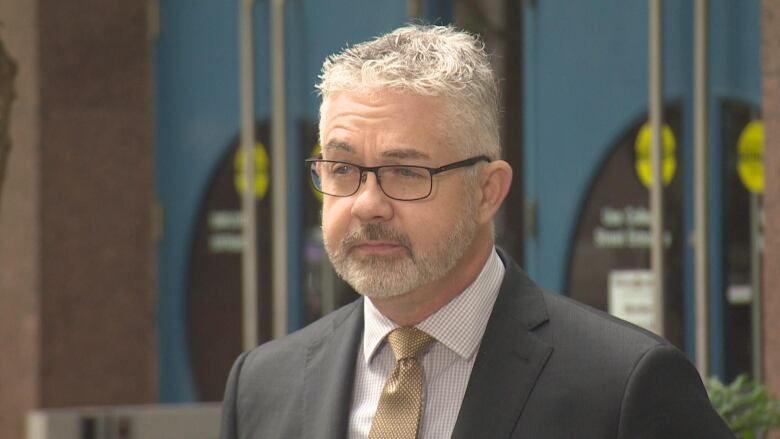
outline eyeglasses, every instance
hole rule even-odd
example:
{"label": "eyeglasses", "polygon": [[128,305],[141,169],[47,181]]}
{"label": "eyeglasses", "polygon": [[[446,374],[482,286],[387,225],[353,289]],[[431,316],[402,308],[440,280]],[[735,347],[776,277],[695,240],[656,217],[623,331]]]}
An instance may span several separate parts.
{"label": "eyeglasses", "polygon": [[368,172],[373,172],[380,188],[385,195],[392,199],[402,201],[413,201],[427,198],[432,192],[432,181],[434,175],[454,169],[472,166],[481,161],[491,162],[487,156],[481,155],[435,168],[421,166],[399,165],[388,165],[372,167],[368,167],[346,162],[312,158],[304,160],[310,171],[311,180],[314,188],[324,194],[339,197],[348,197],[358,192],[360,185],[366,181]]}

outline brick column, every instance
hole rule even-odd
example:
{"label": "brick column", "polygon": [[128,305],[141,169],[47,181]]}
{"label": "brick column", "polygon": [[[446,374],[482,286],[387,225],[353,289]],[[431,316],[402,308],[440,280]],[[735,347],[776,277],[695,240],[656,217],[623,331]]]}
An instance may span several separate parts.
{"label": "brick column", "polygon": [[156,396],[155,310],[153,273],[155,248],[152,233],[153,181],[153,136],[152,65],[146,0],[39,0],[39,16],[41,152],[41,309],[41,405],[47,407],[94,404],[154,402]]}
{"label": "brick column", "polygon": [[[764,367],[766,382],[773,395],[780,398],[780,319],[776,318],[780,315],[780,2],[773,0],[763,0],[762,21],[763,115],[765,130],[765,168],[766,184],[764,198],[765,232],[763,267],[763,313]],[[780,438],[780,432],[775,431],[774,438]]]}
{"label": "brick column", "polygon": [[12,146],[5,172],[5,178],[0,199],[0,438],[24,438],[23,416],[26,411],[38,406],[39,382],[38,377],[40,324],[38,287],[40,274],[39,255],[40,233],[39,220],[39,152],[38,148],[39,120],[37,48],[37,1],[0,0],[0,34],[11,57],[15,60],[18,69],[14,83],[16,97],[11,112],[10,138]]}
{"label": "brick column", "polygon": [[0,34],[18,64],[17,99],[13,107],[11,134],[12,147],[0,207],[0,438],[24,438],[24,416],[29,409],[91,405],[147,403],[156,402],[155,246],[151,213],[154,200],[154,164],[152,55],[148,29],[147,0],[0,0]]}

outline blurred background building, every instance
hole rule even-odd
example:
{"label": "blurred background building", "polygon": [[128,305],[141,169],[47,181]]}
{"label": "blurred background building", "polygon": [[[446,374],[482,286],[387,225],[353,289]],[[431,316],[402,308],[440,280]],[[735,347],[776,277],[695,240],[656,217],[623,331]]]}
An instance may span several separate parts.
{"label": "blurred background building", "polygon": [[[728,381],[742,373],[763,379],[780,395],[780,341],[770,336],[780,330],[780,263],[780,3],[772,0],[708,0],[705,74],[707,290],[706,360],[697,359],[695,240],[696,163],[695,142],[695,1],[664,1],[662,24],[664,219],[663,319],[653,313],[649,188],[649,4],[657,0],[595,0],[580,2],[541,0],[257,0],[253,2],[214,0],[0,0],[0,36],[18,67],[11,127],[11,147],[0,204],[0,438],[24,437],[26,415],[30,410],[85,406],[219,402],[231,362],[242,350],[242,195],[247,191],[242,143],[242,95],[255,111],[248,128],[254,138],[257,317],[256,338],[261,342],[301,327],[356,296],[333,272],[322,249],[317,195],[309,188],[301,160],[317,153],[318,97],[313,89],[323,59],[347,45],[374,37],[416,18],[428,23],[454,24],[483,35],[502,82],[504,155],[517,171],[509,199],[498,220],[498,240],[542,286],[661,332],[711,374]],[[251,93],[242,93],[241,48],[252,46]],[[251,3],[253,29],[241,39],[241,10]]]}

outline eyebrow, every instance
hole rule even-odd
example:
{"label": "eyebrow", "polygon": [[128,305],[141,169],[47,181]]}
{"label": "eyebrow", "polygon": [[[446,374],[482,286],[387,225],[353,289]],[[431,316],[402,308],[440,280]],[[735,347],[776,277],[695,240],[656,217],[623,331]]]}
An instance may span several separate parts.
{"label": "eyebrow", "polygon": [[341,151],[349,153],[354,153],[353,149],[348,143],[339,141],[333,141],[328,143],[322,147],[322,151]]}
{"label": "eyebrow", "polygon": [[[398,159],[430,159],[429,155],[419,150],[411,148],[396,148],[394,149],[390,149],[382,152],[382,157]],[[331,141],[322,147],[322,151],[339,151],[354,154],[355,150],[348,143],[341,141]]]}
{"label": "eyebrow", "polygon": [[400,159],[428,159],[431,157],[429,155],[423,152],[416,149],[408,148],[400,148],[396,149],[391,149],[383,152],[382,155],[384,157]]}

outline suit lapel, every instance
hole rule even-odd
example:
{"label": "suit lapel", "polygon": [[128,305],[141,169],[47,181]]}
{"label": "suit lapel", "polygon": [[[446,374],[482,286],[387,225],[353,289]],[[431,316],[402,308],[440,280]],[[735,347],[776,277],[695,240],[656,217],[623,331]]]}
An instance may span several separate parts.
{"label": "suit lapel", "polygon": [[510,436],[536,381],[552,351],[552,347],[536,338],[530,331],[548,320],[546,310],[541,291],[506,255],[498,251],[506,265],[506,273],[483,338],[468,385],[452,437],[454,439],[466,439],[480,437],[502,439]]}
{"label": "suit lapel", "polygon": [[363,317],[363,303],[361,298],[347,309],[344,317],[334,320],[332,329],[313,342],[309,350],[306,363],[304,382],[304,416],[300,419],[303,424],[303,437],[315,439],[341,439],[346,438],[355,369],[355,363],[360,341],[362,337]]}

